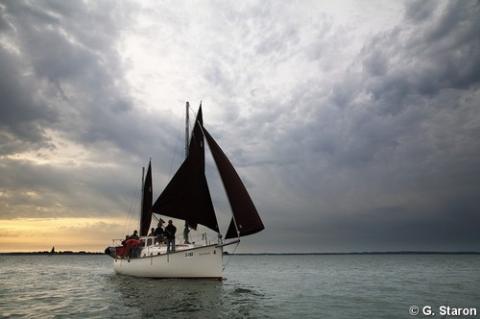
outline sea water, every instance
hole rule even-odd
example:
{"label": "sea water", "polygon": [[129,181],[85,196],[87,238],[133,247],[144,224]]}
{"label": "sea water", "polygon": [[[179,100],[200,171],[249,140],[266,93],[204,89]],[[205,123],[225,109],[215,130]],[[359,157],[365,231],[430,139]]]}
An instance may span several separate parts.
{"label": "sea water", "polygon": [[409,312],[417,306],[420,313],[415,317],[423,317],[422,308],[429,305],[440,319],[439,306],[476,308],[480,319],[480,255],[322,255],[282,256],[226,256],[225,281],[199,280],[166,280],[133,278],[114,274],[111,257],[100,255],[73,256],[59,255],[46,256],[42,255],[16,256],[0,255],[0,318],[303,318],[414,318]]}

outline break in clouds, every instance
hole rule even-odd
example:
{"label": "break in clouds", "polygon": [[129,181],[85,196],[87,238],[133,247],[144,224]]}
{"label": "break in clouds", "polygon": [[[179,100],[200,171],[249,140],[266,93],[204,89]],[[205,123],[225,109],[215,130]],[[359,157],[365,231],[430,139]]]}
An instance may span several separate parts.
{"label": "break in clouds", "polygon": [[[144,3],[109,1],[88,2],[74,1],[0,1],[0,219],[24,217],[116,217],[124,220],[139,194],[140,168],[152,157],[154,173],[154,193],[158,195],[183,158],[183,107],[186,99],[196,107],[203,99],[205,124],[225,150],[245,182],[264,221],[266,231],[245,239],[244,251],[455,250],[476,250],[480,249],[478,191],[480,187],[480,38],[479,1],[334,2],[206,2]],[[207,167],[216,208],[225,217],[230,211],[220,183],[210,160]]]}

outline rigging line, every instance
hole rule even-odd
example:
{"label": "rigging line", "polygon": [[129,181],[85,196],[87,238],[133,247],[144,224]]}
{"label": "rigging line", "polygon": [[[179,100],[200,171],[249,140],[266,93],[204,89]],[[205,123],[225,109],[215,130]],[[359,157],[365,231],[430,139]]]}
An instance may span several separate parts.
{"label": "rigging line", "polygon": [[131,198],[130,201],[127,211],[127,213],[124,219],[124,223],[123,227],[124,233],[126,233],[129,226],[131,212],[133,204],[133,198]]}
{"label": "rigging line", "polygon": [[[189,132],[190,137],[189,139],[189,143],[191,138],[195,138],[194,133],[194,127],[196,123],[196,120],[198,112],[199,111],[195,112],[191,106],[190,108],[189,106],[188,111],[193,114],[193,119],[194,117],[193,124],[191,127],[191,133]],[[200,101],[200,107],[201,105],[202,101],[201,103]],[[190,120],[189,122],[189,127],[190,125]],[[203,129],[202,132],[203,134]],[[200,126],[201,128],[201,125]]]}
{"label": "rigging line", "polygon": [[[190,111],[193,115],[193,117],[194,121],[193,119],[194,124],[196,124],[196,119],[195,121],[198,112],[199,111],[195,112],[192,107],[190,107],[189,109],[189,113]],[[192,131],[194,126],[194,125],[190,127],[192,127]],[[200,104],[201,106],[201,103]]]}
{"label": "rigging line", "polygon": [[[198,112],[197,110],[196,114],[192,109],[191,111],[194,115],[195,120],[194,121],[194,125],[193,125],[194,127],[196,123],[197,125],[197,120],[196,120]],[[203,125],[202,123],[198,123],[200,124],[199,127],[202,132],[202,133],[205,137],[205,134],[203,129]],[[193,130],[192,132],[192,137],[193,135]],[[200,102],[200,106],[202,105]]]}
{"label": "rigging line", "polygon": [[136,199],[138,194],[138,190],[136,190],[131,192],[130,201],[130,205],[127,211],[127,214],[124,226],[124,231],[127,235],[129,232],[130,224],[134,215],[134,211],[133,207],[136,206]]}
{"label": "rigging line", "polygon": [[234,250],[233,248],[233,252],[228,255],[228,257],[227,261],[223,266],[222,270],[226,270],[225,269],[229,263],[231,259],[232,255],[234,255],[239,245],[240,241],[239,240],[236,244]]}
{"label": "rigging line", "polygon": [[155,220],[156,219],[157,222],[160,222],[160,219],[162,218],[160,218],[155,215],[157,213],[152,212],[152,216]]}
{"label": "rigging line", "polygon": [[192,118],[196,118],[197,112],[194,111],[192,107],[190,107],[189,109],[189,113],[190,112],[195,116]]}
{"label": "rigging line", "polygon": [[123,226],[124,232],[127,230],[130,217],[131,209],[132,211],[133,201],[133,196],[128,196],[129,194],[126,195],[130,198],[129,203],[129,205],[127,207],[127,213],[124,219],[124,224]]}
{"label": "rigging line", "polygon": [[173,163],[176,158],[177,158],[178,148],[179,143],[174,143],[174,148],[170,163],[169,168],[168,174],[169,173],[168,179],[169,181],[172,177],[173,175]]}

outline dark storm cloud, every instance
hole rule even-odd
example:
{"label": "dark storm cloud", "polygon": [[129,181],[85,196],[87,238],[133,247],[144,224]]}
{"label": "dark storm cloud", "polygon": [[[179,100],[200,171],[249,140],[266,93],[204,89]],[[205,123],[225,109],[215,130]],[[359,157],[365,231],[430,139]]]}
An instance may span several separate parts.
{"label": "dark storm cloud", "polygon": [[15,68],[21,61],[4,51],[0,51],[0,74],[7,75],[0,78],[0,94],[2,97],[2,104],[0,120],[0,139],[1,141],[0,154],[7,154],[15,151],[42,146],[46,141],[44,134],[43,127],[57,118],[56,113],[53,109],[45,105],[38,93],[32,80],[20,74],[19,70]]}
{"label": "dark storm cloud", "polygon": [[[290,98],[277,103],[276,114],[267,117],[264,131],[256,129],[255,113],[250,117],[245,134],[251,131],[258,135],[250,143],[261,140],[272,142],[255,148],[243,161],[253,171],[265,176],[269,185],[281,184],[280,189],[259,182],[266,190],[255,188],[263,210],[273,212],[266,217],[267,223],[287,238],[299,238],[306,250],[328,250],[332,247],[343,250],[434,249],[479,249],[480,238],[473,225],[478,224],[480,212],[476,198],[480,184],[475,178],[480,172],[477,164],[480,159],[479,105],[480,55],[479,20],[480,6],[473,2],[412,2],[407,4],[405,17],[399,25],[379,32],[363,44],[363,48],[342,74],[318,85],[313,79],[294,90]],[[278,249],[296,250],[297,245],[278,240],[282,235],[260,234],[270,242],[279,242]],[[256,169],[262,156],[266,156],[263,172]]]}
{"label": "dark storm cloud", "polygon": [[[480,9],[478,3],[474,2],[459,3],[455,2],[449,2],[444,5],[438,4],[436,8],[429,8],[436,15],[427,20],[406,19],[407,23],[413,20],[411,24],[377,36],[364,50],[367,56],[365,67],[372,77],[370,84],[370,91],[375,99],[384,105],[384,112],[398,112],[400,108],[409,106],[409,98],[418,96],[427,98],[437,95],[443,89],[469,89],[480,81],[480,58],[478,54],[480,47],[480,41],[477,35],[480,30],[480,25],[475,17],[479,14]],[[406,10],[412,15],[411,11],[419,12],[423,11],[415,9]],[[377,74],[383,69],[386,74]],[[417,98],[410,102],[418,102]]]}
{"label": "dark storm cloud", "polygon": [[[37,121],[45,118],[50,123],[42,126],[58,129],[80,143],[91,143],[106,141],[122,149],[132,152],[141,149],[138,145],[148,138],[152,138],[155,125],[169,125],[156,119],[157,123],[133,109],[132,102],[124,82],[123,66],[118,53],[117,41],[123,26],[129,22],[128,8],[117,6],[110,2],[101,2],[88,5],[82,2],[67,3],[47,1],[33,3],[7,2],[3,11],[3,18],[10,26],[10,30],[5,33],[7,40],[17,46],[20,52],[13,64],[7,58],[7,54],[3,55],[2,65],[12,68],[8,74],[19,76],[4,79],[13,87],[3,86],[12,96],[17,97],[20,101],[6,101],[1,111],[6,114],[22,114],[26,126],[30,126],[33,130]],[[10,116],[4,119],[11,127],[15,127],[18,121]],[[33,99],[31,92],[38,92],[42,100]],[[20,78],[19,74],[29,72],[26,79]],[[30,98],[32,101],[21,101]]]}
{"label": "dark storm cloud", "polygon": [[[479,184],[471,178],[479,173],[476,163],[480,156],[478,121],[480,58],[479,20],[480,6],[474,2],[437,4],[432,17],[391,31],[377,37],[364,48],[365,62],[372,58],[370,54],[378,55],[372,59],[380,62],[374,72],[367,66],[365,77],[365,94],[371,94],[369,119],[353,128],[354,144],[361,145],[365,154],[371,154],[370,161],[381,167],[383,161],[388,161],[391,166],[385,181],[379,183],[378,197],[403,196],[405,200],[399,203],[400,211],[396,213],[374,211],[366,216],[367,224],[362,233],[378,234],[375,238],[394,241],[412,247],[423,244],[425,248],[432,247],[453,247],[452,242],[462,243],[468,249],[478,249],[480,239],[472,226],[478,223],[479,207],[475,199]],[[398,215],[403,216],[403,220],[391,222]],[[418,10],[414,8],[407,8],[407,14]],[[377,218],[385,214],[389,219]]]}
{"label": "dark storm cloud", "polygon": [[[88,166],[77,167],[73,161],[71,165],[40,164],[4,158],[0,167],[2,174],[1,190],[6,194],[3,199],[2,217],[12,217],[76,215],[117,214],[125,209],[125,198],[133,196],[130,182],[118,183],[132,169],[129,165],[136,165],[163,146],[177,141],[178,137],[169,133],[169,123],[136,110],[124,81],[124,72],[117,45],[123,26],[129,22],[128,5],[117,6],[114,2],[105,1],[87,4],[83,2],[43,1],[39,2],[7,1],[0,5],[1,11],[0,73],[5,76],[0,77],[0,93],[2,97],[2,106],[0,110],[0,154],[5,156],[27,151],[35,152],[43,148],[55,149],[50,132],[54,132],[61,137],[82,147],[92,154],[103,154],[96,157],[99,167],[114,161],[117,166],[105,169]],[[28,191],[40,193],[40,198],[24,195]],[[168,160],[160,156],[156,159],[164,165]],[[59,208],[55,210],[54,203],[58,204]]]}
{"label": "dark storm cloud", "polygon": [[[33,77],[28,74],[21,57],[18,54],[14,45],[7,40],[2,45],[0,52],[0,72],[3,76],[0,79],[0,93],[2,100],[0,122],[1,136],[0,134],[1,143],[0,154],[7,154],[20,149],[40,147],[45,140],[43,126],[56,119],[56,112],[46,104],[41,95]],[[14,35],[16,31],[15,25],[9,19],[7,9],[5,5],[0,7],[0,33],[7,39]]]}

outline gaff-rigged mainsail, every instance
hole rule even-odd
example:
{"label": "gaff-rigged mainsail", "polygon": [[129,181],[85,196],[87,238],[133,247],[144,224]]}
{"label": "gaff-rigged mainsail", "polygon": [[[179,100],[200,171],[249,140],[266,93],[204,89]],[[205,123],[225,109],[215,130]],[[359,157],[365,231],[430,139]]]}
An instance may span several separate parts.
{"label": "gaff-rigged mainsail", "polygon": [[147,236],[151,221],[152,213],[152,180],[151,165],[150,161],[148,168],[143,188],[142,209],[141,213],[140,226],[140,236]]}
{"label": "gaff-rigged mainsail", "polygon": [[202,111],[200,107],[198,112],[189,146],[188,155],[172,179],[158,198],[153,206],[152,212],[184,220],[187,222],[190,227],[196,228],[197,224],[203,225],[219,233],[218,225],[206,179],[205,174],[204,139],[202,128]]}
{"label": "gaff-rigged mainsail", "polygon": [[258,232],[264,229],[264,226],[252,201],[245,187],[233,166],[222,150],[204,127],[203,131],[218,169],[233,212],[233,218],[231,222],[225,238],[231,238],[248,235]]}

